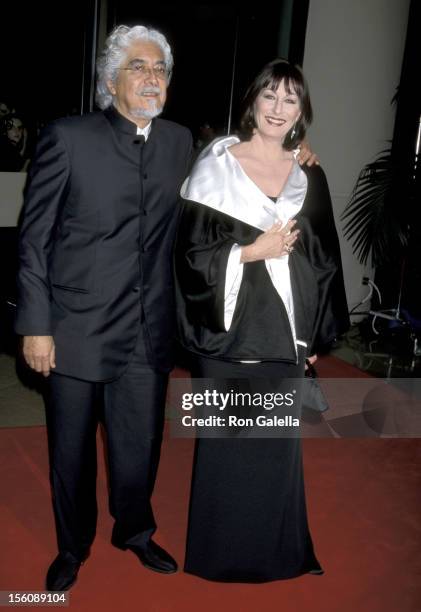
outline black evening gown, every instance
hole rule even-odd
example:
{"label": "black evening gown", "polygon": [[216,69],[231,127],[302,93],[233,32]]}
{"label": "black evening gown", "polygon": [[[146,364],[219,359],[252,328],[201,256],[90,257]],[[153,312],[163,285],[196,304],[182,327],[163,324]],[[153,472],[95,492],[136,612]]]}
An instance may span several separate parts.
{"label": "black evening gown", "polygon": [[[261,582],[290,578],[309,572],[319,574],[323,572],[315,556],[307,520],[304,486],[301,443],[300,438],[199,438],[196,443],[192,483],[185,567],[185,571],[210,580],[233,582]],[[193,375],[198,378],[272,378],[279,377],[295,378],[303,375],[303,365],[268,362],[253,364],[232,363],[198,357],[195,361]]]}
{"label": "black evening gown", "polygon": [[[310,355],[347,329],[349,321],[341,266],[340,251],[326,177],[319,166],[301,168],[294,164],[281,195],[271,201],[248,177],[227,149],[239,139],[227,137],[216,141],[200,156],[182,193],[184,200],[175,251],[175,287],[177,299],[178,341],[192,357],[193,386],[203,384],[200,379],[213,378],[227,391],[225,379],[241,379],[255,386],[263,379],[276,389],[280,380],[303,377],[304,356],[299,344],[300,360],[296,365],[296,339],[304,342]],[[297,576],[306,573],[323,573],[314,553],[307,520],[300,438],[254,438],[250,436],[233,438],[199,438],[196,443],[189,518],[185,571],[211,580],[241,582],[261,582]],[[244,263],[234,307],[229,305],[232,288],[226,286],[227,277],[233,287],[240,272],[227,276],[230,258],[241,246],[251,244],[278,219],[285,223],[288,218],[296,219],[300,234],[290,257]],[[288,298],[282,291],[289,286],[293,303],[293,312],[287,310]],[[229,308],[233,308],[231,322],[225,320]],[[295,338],[291,324],[294,319]]]}

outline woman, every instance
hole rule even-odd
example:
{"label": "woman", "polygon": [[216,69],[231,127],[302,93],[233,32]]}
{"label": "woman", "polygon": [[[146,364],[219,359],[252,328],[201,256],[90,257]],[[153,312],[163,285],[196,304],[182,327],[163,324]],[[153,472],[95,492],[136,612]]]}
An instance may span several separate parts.
{"label": "woman", "polygon": [[6,119],[6,136],[11,149],[13,149],[17,160],[17,164],[16,171],[26,172],[30,162],[31,148],[28,138],[28,131],[19,115],[11,114]]}
{"label": "woman", "polygon": [[[348,319],[338,243],[326,179],[320,166],[300,167],[294,157],[294,150],[304,137],[312,115],[307,85],[299,68],[279,59],[265,66],[250,87],[245,97],[241,139],[231,136],[216,140],[203,151],[182,191],[185,202],[176,248],[176,277],[180,342],[192,356],[192,376],[221,380],[246,379],[255,390],[263,379],[267,388],[276,389],[276,381],[283,378],[296,379],[303,376],[305,357],[314,356],[318,347],[331,341],[348,326]],[[314,554],[306,516],[300,440],[296,438],[276,439],[202,439],[197,440],[192,487],[185,570],[205,578],[222,581],[259,582],[323,572]]]}

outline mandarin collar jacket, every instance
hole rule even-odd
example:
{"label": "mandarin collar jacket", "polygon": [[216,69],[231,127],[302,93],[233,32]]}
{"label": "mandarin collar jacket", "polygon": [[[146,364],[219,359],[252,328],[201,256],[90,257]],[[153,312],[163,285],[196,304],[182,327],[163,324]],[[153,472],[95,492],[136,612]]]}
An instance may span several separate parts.
{"label": "mandarin collar jacket", "polygon": [[163,370],[171,368],[174,306],[173,296],[172,251],[178,214],[179,190],[187,172],[191,153],[191,135],[187,129],[175,123],[155,118],[147,142],[136,134],[136,126],[112,108],[105,111],[57,120],[45,128],[40,137],[28,180],[19,241],[20,267],[18,277],[18,300],[16,332],[23,335],[53,335],[56,346],[56,372],[91,381],[109,380],[118,377],[124,370],[133,352],[141,321],[144,317],[149,356],[155,366]]}

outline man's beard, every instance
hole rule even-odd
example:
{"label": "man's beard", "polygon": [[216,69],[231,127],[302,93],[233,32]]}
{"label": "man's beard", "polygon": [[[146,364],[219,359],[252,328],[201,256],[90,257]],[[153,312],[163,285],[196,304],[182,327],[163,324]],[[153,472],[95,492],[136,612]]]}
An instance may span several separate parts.
{"label": "man's beard", "polygon": [[[131,113],[134,117],[144,119],[148,119],[150,120],[162,113],[163,106],[158,106],[157,99],[150,99],[152,108],[147,109],[143,108],[132,108]],[[146,93],[152,93],[161,94],[160,89],[155,87],[141,87],[143,88],[136,92],[137,95],[141,96]]]}
{"label": "man's beard", "polygon": [[131,115],[134,117],[139,118],[150,119],[150,120],[156,117],[162,113],[163,107],[154,107],[156,108],[149,109],[145,109],[137,108],[131,109]]}

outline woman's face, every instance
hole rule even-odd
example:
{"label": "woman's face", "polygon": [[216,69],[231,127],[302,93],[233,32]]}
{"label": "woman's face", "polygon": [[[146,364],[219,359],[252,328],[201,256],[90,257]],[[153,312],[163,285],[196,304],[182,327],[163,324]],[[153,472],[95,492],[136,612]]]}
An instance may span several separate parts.
{"label": "woman's face", "polygon": [[290,93],[286,92],[284,80],[279,83],[278,88],[274,91],[268,88],[261,91],[256,98],[254,110],[254,116],[256,127],[256,132],[262,135],[278,139],[282,142],[289,131],[298,119],[301,113],[299,99],[290,83]]}
{"label": "woman's face", "polygon": [[23,136],[23,128],[24,130],[23,124],[21,120],[17,118],[13,118],[7,130],[7,136],[9,140],[12,144],[17,145],[21,140]]}

